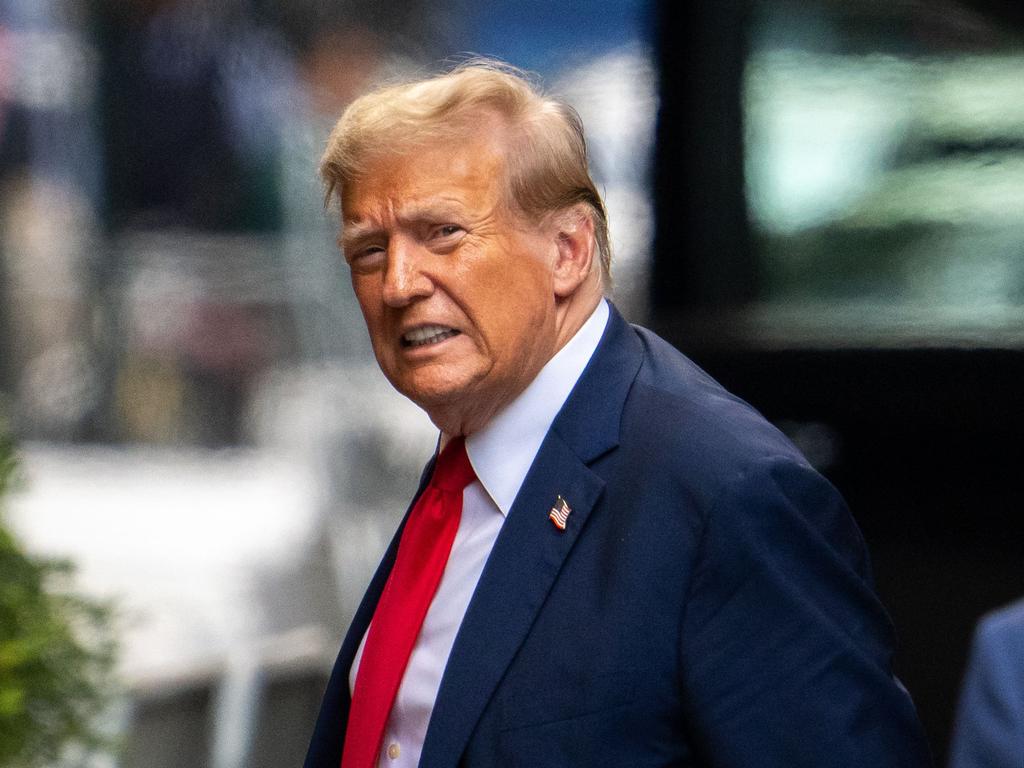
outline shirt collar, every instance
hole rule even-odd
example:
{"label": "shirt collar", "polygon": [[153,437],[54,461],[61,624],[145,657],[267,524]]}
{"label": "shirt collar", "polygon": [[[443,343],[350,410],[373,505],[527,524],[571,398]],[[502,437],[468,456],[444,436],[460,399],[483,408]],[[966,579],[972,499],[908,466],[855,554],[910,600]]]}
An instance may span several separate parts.
{"label": "shirt collar", "polygon": [[480,483],[503,515],[507,516],[529,469],[550,427],[598,346],[610,313],[607,302],[602,299],[589,318],[565,346],[553,356],[523,392],[500,412],[484,428],[466,438],[467,453]]}

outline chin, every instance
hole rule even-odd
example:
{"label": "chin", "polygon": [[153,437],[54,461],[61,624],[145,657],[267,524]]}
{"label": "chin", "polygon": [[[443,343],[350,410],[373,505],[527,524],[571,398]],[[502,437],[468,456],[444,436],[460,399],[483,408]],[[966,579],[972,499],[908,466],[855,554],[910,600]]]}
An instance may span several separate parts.
{"label": "chin", "polygon": [[432,381],[415,378],[392,381],[397,390],[424,409],[453,407],[465,398],[470,388],[470,382],[457,382],[449,380]]}

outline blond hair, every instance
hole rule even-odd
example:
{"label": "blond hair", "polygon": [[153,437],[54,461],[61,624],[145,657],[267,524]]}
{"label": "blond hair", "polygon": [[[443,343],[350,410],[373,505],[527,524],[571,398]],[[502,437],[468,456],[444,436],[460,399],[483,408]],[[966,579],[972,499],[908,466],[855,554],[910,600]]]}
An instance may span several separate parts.
{"label": "blond hair", "polygon": [[320,167],[328,201],[347,184],[358,179],[379,155],[405,153],[427,144],[464,137],[488,113],[499,115],[509,129],[509,144],[506,149],[508,201],[526,217],[537,220],[580,203],[589,211],[594,227],[597,250],[605,283],[610,279],[611,250],[605,206],[589,173],[585,138],[581,118],[571,106],[544,94],[525,72],[490,59],[472,59],[442,75],[380,88],[359,98],[347,108],[332,131]]}

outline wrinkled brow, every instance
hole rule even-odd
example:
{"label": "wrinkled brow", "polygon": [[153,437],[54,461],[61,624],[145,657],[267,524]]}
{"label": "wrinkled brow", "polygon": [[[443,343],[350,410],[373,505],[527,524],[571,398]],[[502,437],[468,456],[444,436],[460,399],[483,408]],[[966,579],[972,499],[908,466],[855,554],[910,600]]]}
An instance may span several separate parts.
{"label": "wrinkled brow", "polygon": [[337,238],[338,245],[343,252],[349,251],[366,241],[378,236],[382,233],[382,229],[374,223],[368,222],[346,222],[343,226]]}
{"label": "wrinkled brow", "polygon": [[[432,223],[456,223],[467,215],[467,208],[462,201],[453,197],[443,196],[436,198],[404,205],[395,213],[395,217],[401,224]],[[337,242],[343,250],[385,233],[388,228],[371,218],[365,219],[345,219]]]}

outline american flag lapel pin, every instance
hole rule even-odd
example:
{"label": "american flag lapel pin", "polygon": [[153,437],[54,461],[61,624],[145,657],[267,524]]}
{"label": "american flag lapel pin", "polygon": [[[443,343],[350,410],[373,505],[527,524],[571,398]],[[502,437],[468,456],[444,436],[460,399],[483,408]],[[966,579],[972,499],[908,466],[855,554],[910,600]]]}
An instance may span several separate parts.
{"label": "american flag lapel pin", "polygon": [[567,519],[572,510],[571,508],[562,496],[558,495],[554,504],[549,513],[549,518],[558,529],[563,531],[566,529]]}

